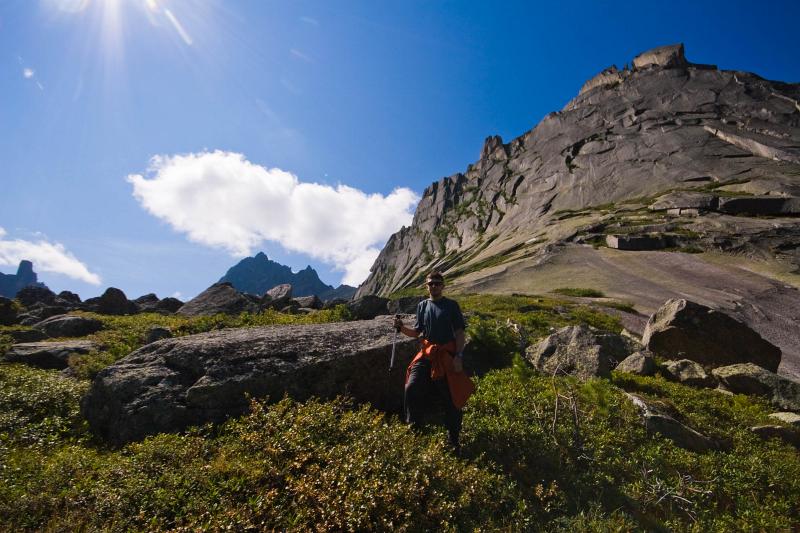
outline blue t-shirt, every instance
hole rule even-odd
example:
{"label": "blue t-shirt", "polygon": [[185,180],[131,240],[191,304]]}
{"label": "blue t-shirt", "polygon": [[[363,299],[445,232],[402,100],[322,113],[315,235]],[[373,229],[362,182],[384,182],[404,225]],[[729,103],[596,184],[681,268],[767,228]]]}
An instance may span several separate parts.
{"label": "blue t-shirt", "polygon": [[465,321],[457,301],[442,297],[436,301],[429,299],[423,301],[418,304],[414,329],[418,332],[422,332],[425,339],[436,344],[445,344],[455,339],[454,331],[465,328]]}

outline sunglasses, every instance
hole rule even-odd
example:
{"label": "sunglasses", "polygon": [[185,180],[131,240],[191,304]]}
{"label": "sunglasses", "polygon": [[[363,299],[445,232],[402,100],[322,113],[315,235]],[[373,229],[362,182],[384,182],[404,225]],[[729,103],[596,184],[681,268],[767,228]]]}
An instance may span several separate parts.
{"label": "sunglasses", "polygon": [[443,284],[443,282],[439,281],[431,281],[426,283],[426,285],[430,287],[437,286],[442,286]]}

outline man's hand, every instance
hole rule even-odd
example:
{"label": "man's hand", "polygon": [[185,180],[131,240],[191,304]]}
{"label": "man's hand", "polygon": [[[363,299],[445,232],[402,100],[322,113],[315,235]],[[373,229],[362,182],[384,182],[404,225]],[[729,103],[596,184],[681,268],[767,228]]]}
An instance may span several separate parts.
{"label": "man's hand", "polygon": [[460,373],[463,372],[463,363],[462,358],[460,355],[456,355],[453,359],[453,368],[456,373]]}

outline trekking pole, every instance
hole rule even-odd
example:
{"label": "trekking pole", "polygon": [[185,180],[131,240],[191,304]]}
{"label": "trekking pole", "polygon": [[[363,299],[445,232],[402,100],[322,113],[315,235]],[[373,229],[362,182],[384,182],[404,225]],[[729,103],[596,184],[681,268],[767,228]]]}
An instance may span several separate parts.
{"label": "trekking pole", "polygon": [[[389,368],[389,372],[390,374],[394,366],[395,358],[396,345],[398,333],[400,332],[400,328],[395,328],[395,331],[392,346],[391,356]],[[400,314],[395,315],[395,319],[400,319]]]}

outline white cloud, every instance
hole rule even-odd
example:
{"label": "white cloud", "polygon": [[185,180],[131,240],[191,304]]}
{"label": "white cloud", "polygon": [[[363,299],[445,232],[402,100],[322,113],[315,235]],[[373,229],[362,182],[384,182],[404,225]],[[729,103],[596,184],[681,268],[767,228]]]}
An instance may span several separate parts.
{"label": "white cloud", "polygon": [[23,70],[23,74],[24,78],[28,79],[32,78],[35,74],[34,70],[30,68],[24,68]]}
{"label": "white cloud", "polygon": [[277,168],[267,168],[250,162],[238,153],[215,151],[173,156],[156,156],[151,161],[148,178],[139,174],[126,177],[133,186],[133,195],[148,212],[163,220],[195,242],[224,249],[236,256],[250,255],[264,241],[277,242],[289,250],[306,254],[344,271],[343,283],[358,285],[366,278],[380,247],[391,234],[411,222],[418,196],[408,188],[398,188],[388,195],[369,194],[341,184],[336,186],[300,182],[295,175]]}
{"label": "white cloud", "polygon": [[72,254],[60,243],[53,243],[41,240],[35,242],[17,239],[11,240],[3,239],[8,233],[0,227],[0,264],[8,266],[16,267],[22,259],[32,261],[36,270],[42,272],[57,273],[95,285],[100,285],[101,281],[99,276],[89,271],[87,267]]}

